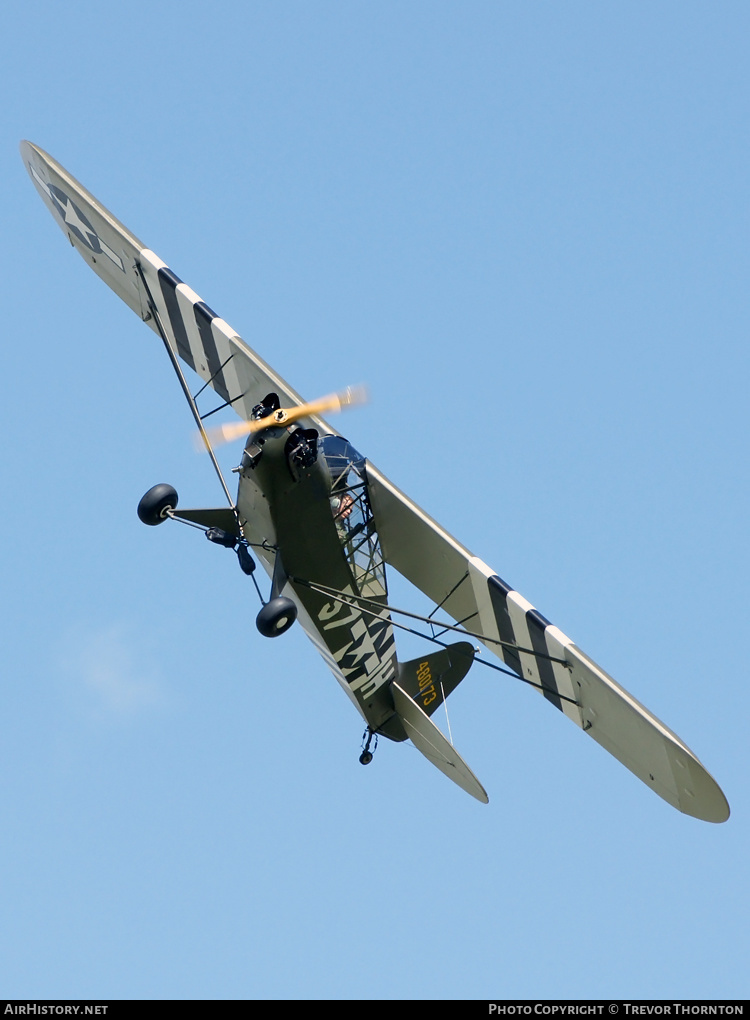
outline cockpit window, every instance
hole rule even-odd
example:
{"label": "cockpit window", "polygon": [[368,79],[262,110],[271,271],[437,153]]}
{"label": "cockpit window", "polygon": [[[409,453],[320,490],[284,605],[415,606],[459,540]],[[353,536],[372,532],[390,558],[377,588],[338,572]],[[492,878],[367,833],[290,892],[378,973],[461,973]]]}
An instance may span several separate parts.
{"label": "cockpit window", "polygon": [[328,435],[319,439],[319,457],[324,460],[331,478],[330,503],[338,534],[359,590],[359,594],[372,598],[381,598],[387,595],[384,561],[368,498],[365,469],[365,458],[354,449],[349,442],[341,437]]}

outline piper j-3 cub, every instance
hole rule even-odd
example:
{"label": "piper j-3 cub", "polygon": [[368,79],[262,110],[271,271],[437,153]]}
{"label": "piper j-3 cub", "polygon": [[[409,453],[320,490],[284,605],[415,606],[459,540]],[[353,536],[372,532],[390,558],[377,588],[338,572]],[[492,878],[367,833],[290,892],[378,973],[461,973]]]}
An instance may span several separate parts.
{"label": "piper j-3 cub", "polygon": [[[355,390],[306,404],[201,298],[43,150],[23,141],[20,152],[36,189],[70,242],[88,264],[162,340],[222,486],[228,505],[217,509],[180,510],[174,488],[157,484],[142,498],[137,513],[148,526],[176,519],[204,530],[210,540],[236,551],[241,569],[252,578],[262,602],[256,625],[263,636],[278,637],[298,620],[365,721],[361,763],[369,764],[378,737],[412,742],[436,767],[480,802],[489,801],[483,786],[431,718],[477,660],[522,680],[614,756],[666,801],[684,813],[712,822],[726,821],[730,810],[721,789],[684,743],[620,686],[487,565],[462,546],[363,457],[320,416],[359,399]],[[440,632],[454,639],[447,643],[435,635],[436,613],[424,618],[388,605],[386,564],[422,591],[454,625],[440,624]],[[419,620],[438,649],[406,663],[397,659],[394,629],[410,629]],[[216,443],[247,437],[238,468],[238,492],[233,500],[214,453]],[[242,421],[208,431],[195,400],[209,386]],[[256,557],[270,576],[270,595],[264,600],[254,574]],[[180,361],[203,381],[194,396]],[[477,642],[499,660],[499,664],[480,659]]]}

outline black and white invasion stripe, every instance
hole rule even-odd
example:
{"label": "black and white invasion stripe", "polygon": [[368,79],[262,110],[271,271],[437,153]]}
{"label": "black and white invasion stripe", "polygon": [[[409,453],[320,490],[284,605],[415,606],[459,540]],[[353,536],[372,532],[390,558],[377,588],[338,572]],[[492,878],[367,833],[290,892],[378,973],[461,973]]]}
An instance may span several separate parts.
{"label": "black and white invasion stripe", "polygon": [[298,395],[263,362],[217,314],[152,251],[144,249],[139,252],[140,267],[170,343],[178,356],[206,382],[242,417],[249,418],[253,407],[269,392],[278,392],[283,406],[292,406],[300,402]]}
{"label": "black and white invasion stripe", "polygon": [[483,634],[505,643],[500,645],[491,642],[487,645],[515,673],[537,685],[546,699],[580,725],[582,724],[578,706],[565,699],[576,700],[570,673],[563,663],[550,660],[565,658],[565,649],[573,643],[532,605],[478,558],[471,558],[469,565]]}

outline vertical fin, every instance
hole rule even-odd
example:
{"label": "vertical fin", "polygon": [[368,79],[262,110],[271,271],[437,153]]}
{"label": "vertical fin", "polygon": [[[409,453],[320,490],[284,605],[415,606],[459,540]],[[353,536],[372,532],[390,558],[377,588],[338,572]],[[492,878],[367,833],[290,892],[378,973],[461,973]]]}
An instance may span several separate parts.
{"label": "vertical fin", "polygon": [[475,651],[470,642],[461,641],[428,655],[399,664],[398,680],[399,686],[431,716],[458,685],[467,673],[473,662]]}

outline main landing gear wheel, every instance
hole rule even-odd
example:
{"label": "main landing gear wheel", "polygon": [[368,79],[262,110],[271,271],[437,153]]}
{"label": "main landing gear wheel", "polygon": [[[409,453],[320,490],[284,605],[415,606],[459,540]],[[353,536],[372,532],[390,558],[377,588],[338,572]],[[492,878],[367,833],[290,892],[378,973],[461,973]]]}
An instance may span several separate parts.
{"label": "main landing gear wheel", "polygon": [[283,596],[278,596],[263,606],[256,619],[257,628],[262,635],[268,637],[276,637],[286,632],[293,624],[297,617],[297,607],[291,599]]}
{"label": "main landing gear wheel", "polygon": [[178,496],[176,490],[170,485],[161,483],[154,486],[146,492],[139,502],[137,510],[139,519],[146,525],[153,526],[161,524],[168,517],[168,511],[176,509],[178,502]]}

